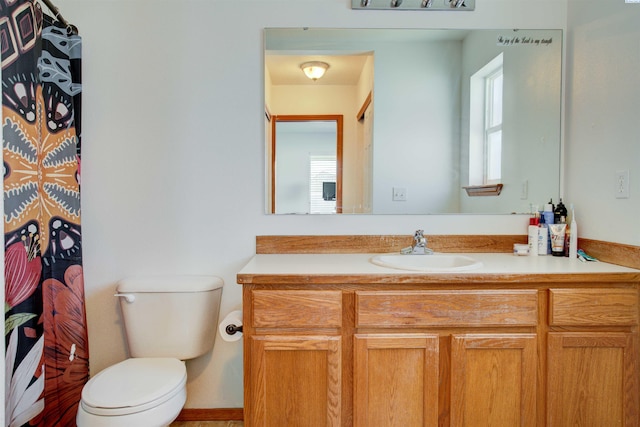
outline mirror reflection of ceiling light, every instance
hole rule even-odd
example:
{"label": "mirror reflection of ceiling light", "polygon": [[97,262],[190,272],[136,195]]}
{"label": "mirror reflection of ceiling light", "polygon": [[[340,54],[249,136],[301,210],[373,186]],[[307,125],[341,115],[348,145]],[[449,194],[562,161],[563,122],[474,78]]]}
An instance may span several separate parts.
{"label": "mirror reflection of ceiling light", "polygon": [[300,65],[300,67],[306,76],[311,80],[315,81],[322,77],[325,73],[329,66],[327,63],[318,61],[313,61],[309,62],[306,62]]}

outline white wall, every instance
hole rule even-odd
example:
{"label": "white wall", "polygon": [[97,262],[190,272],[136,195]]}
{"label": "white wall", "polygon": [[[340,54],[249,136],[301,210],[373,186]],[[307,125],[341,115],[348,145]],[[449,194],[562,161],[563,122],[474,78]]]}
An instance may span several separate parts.
{"label": "white wall", "polygon": [[[526,217],[492,215],[376,216],[264,216],[263,28],[275,26],[452,28],[469,27],[565,28],[566,0],[479,0],[474,13],[351,11],[349,0],[195,0],[169,1],[147,0],[56,0],[56,4],[67,19],[79,27],[84,43],[83,141],[82,190],[84,260],[92,374],[127,356],[114,293],[116,280],[134,274],[196,273],[220,275],[225,281],[221,316],[241,306],[241,287],[235,283],[236,274],[255,252],[255,235],[274,234],[412,234],[415,229],[424,228],[427,234],[525,234]],[[188,407],[242,407],[242,353],[240,343],[226,343],[218,338],[213,353],[189,363]],[[574,105],[570,124],[577,126],[604,118],[620,122],[613,113],[589,102],[597,96],[612,110],[617,103],[606,104],[606,92],[586,97],[587,104]],[[631,223],[628,210],[606,218],[592,208],[592,222],[582,220],[593,238],[610,237],[597,222]],[[586,195],[610,193],[603,188],[574,183],[590,175],[569,164],[577,177],[568,181],[578,194],[575,203],[591,207]],[[615,145],[616,138],[631,140],[637,109],[629,112],[627,130],[596,139]],[[573,51],[586,55],[593,44],[584,33]],[[595,136],[580,134],[580,151],[595,147]],[[617,89],[637,77],[629,73],[610,83]],[[619,148],[636,152],[634,171],[638,175],[637,148],[626,142]],[[635,56],[638,52],[637,39],[623,41]],[[597,30],[593,37],[608,39],[610,32]],[[630,111],[632,96],[620,93]],[[619,232],[618,240],[630,240]],[[631,243],[640,244],[637,234]]]}
{"label": "white wall", "polygon": [[[640,65],[640,4],[625,4],[623,0],[569,0],[567,58],[567,72],[569,76],[566,92],[566,136],[568,143],[566,147],[566,200],[575,203],[579,230],[583,237],[640,245],[640,84],[638,80]],[[615,171],[630,170],[630,199],[615,199]]]}
{"label": "white wall", "polygon": [[[373,213],[459,212],[458,197],[460,186],[458,179],[460,142],[458,131],[460,120],[460,88],[462,43],[457,41],[441,41],[428,43],[410,43],[400,46],[388,43],[375,44],[373,106],[376,119],[373,123]],[[393,187],[406,188],[406,201],[392,201]]]}

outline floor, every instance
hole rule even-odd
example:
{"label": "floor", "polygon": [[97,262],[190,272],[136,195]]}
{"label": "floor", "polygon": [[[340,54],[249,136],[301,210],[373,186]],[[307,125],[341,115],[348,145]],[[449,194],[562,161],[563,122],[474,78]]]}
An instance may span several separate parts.
{"label": "floor", "polygon": [[169,427],[241,427],[244,425],[242,421],[178,421],[172,423]]}

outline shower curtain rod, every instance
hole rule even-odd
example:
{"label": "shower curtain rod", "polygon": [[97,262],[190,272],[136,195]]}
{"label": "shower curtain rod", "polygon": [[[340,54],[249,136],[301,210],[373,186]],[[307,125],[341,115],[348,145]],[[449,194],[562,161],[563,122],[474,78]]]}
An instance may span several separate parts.
{"label": "shower curtain rod", "polygon": [[53,13],[55,18],[66,27],[67,34],[70,35],[72,34],[77,35],[78,31],[77,27],[67,22],[60,13],[58,8],[49,0],[42,0],[49,10]]}

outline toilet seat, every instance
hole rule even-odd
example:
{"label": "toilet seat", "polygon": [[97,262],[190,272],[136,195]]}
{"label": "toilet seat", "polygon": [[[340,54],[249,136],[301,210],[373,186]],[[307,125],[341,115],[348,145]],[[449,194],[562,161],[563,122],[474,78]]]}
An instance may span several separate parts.
{"label": "toilet seat", "polygon": [[103,370],[88,381],[82,392],[82,408],[88,413],[100,416],[111,416],[132,414],[154,408],[171,399],[185,388],[187,374],[184,362],[174,358],[131,358]]}

